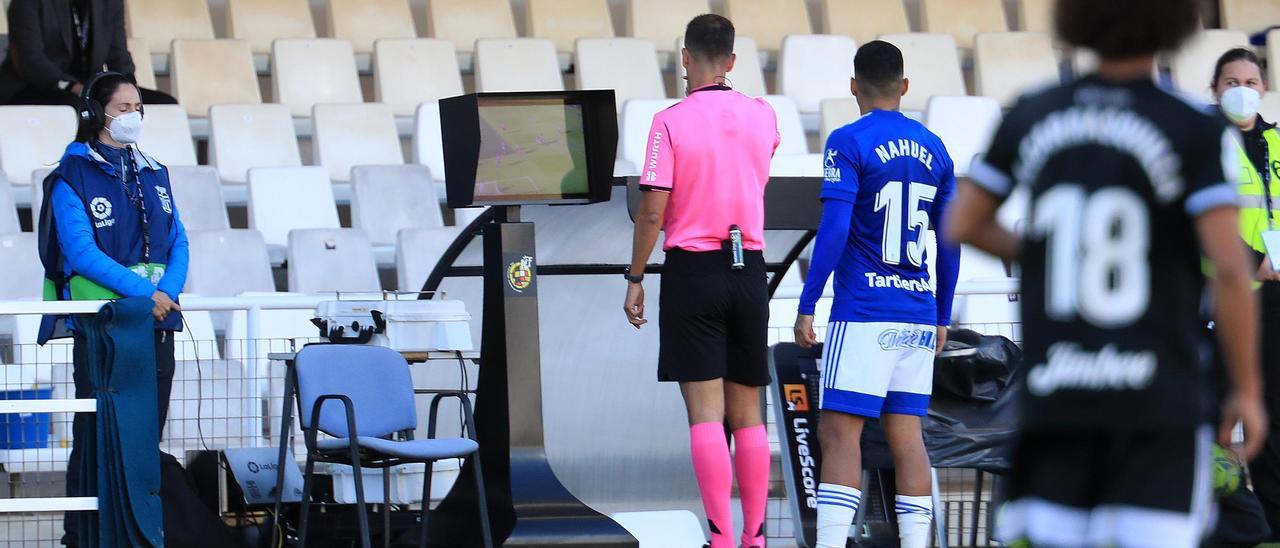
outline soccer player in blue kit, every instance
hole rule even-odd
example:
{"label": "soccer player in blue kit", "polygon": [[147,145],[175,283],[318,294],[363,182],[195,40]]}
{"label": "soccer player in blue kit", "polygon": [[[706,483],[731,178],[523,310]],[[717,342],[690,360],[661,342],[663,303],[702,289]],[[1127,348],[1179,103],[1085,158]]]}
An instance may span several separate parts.
{"label": "soccer player in blue kit", "polygon": [[831,133],[824,158],[823,212],[795,328],[796,342],[806,348],[818,343],[812,327],[815,305],[834,270],[836,291],[822,361],[819,435],[823,456],[818,492],[817,547],[844,548],[861,496],[860,438],[866,418],[882,420],[895,465],[898,495],[895,502],[902,547],[923,548],[928,543],[932,513],[930,464],[924,446],[921,417],[928,413],[934,355],[944,344],[958,270],[959,250],[946,244],[939,235],[935,279],[930,281],[926,253],[928,232],[939,226],[942,213],[955,190],[954,166],[940,139],[922,125],[897,111],[910,82],[904,78],[902,53],[892,44],[873,40],[857,50],[852,88],[863,117]]}

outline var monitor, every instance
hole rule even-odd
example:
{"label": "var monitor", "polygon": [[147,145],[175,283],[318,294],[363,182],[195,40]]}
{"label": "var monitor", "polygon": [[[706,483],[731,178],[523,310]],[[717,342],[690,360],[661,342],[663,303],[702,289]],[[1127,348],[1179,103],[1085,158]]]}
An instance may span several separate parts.
{"label": "var monitor", "polygon": [[440,117],[448,204],[451,208],[538,204],[583,204],[609,200],[618,134],[613,90],[585,90],[587,91],[483,93],[448,98],[440,101]]}

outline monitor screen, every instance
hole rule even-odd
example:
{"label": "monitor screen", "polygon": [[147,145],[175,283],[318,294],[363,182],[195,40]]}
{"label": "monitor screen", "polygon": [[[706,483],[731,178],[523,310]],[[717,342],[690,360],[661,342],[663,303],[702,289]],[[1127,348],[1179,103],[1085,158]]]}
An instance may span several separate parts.
{"label": "monitor screen", "polygon": [[493,204],[579,200],[586,201],[589,197],[589,191],[583,105],[568,97],[488,98],[481,96],[478,101],[480,144],[475,180],[474,202],[478,204]]}

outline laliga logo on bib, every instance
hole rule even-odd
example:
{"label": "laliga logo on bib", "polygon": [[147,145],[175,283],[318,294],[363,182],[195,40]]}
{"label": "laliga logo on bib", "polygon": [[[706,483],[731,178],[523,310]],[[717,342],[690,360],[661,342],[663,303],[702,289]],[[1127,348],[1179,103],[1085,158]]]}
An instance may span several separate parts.
{"label": "laliga logo on bib", "polygon": [[827,149],[824,162],[824,178],[838,182],[841,178],[841,176],[839,168],[835,167],[835,158],[839,152],[834,149]]}
{"label": "laliga logo on bib", "polygon": [[112,205],[105,197],[96,197],[90,203],[90,208],[92,213],[95,218],[101,220],[106,219],[112,215]]}
{"label": "laliga logo on bib", "polygon": [[162,186],[154,186],[158,197],[161,202],[161,206],[165,213],[172,214],[172,202],[167,190]]}

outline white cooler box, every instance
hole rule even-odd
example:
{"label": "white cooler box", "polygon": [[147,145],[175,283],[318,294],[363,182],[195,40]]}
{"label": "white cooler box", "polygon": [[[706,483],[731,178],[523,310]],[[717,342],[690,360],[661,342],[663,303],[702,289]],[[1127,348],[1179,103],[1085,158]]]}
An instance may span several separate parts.
{"label": "white cooler box", "polygon": [[[421,463],[410,463],[391,467],[391,503],[403,505],[421,503],[425,466]],[[350,466],[339,464],[328,464],[327,469],[322,468],[327,463],[317,463],[317,471],[332,476],[335,501],[342,504],[356,504],[356,498],[353,470]],[[431,492],[431,499],[437,501],[442,499],[447,495],[460,472],[460,459],[445,459],[434,462]],[[387,469],[371,468],[363,468],[362,478],[366,503],[384,503],[382,472]]]}
{"label": "white cooler box", "polygon": [[400,352],[463,351],[473,350],[470,325],[471,316],[466,310],[463,302],[455,300],[419,300],[415,299],[353,300],[322,301],[317,308],[315,321],[324,336],[332,342],[367,344],[388,347]]}

